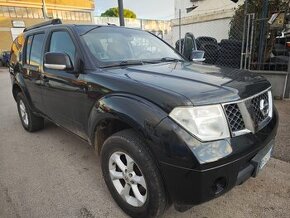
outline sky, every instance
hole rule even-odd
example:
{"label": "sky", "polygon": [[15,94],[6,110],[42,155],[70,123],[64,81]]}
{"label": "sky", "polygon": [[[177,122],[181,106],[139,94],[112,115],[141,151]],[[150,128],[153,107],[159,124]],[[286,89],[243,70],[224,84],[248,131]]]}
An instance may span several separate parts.
{"label": "sky", "polygon": [[[161,19],[165,20],[170,19],[174,17],[174,0],[123,0],[124,5],[124,9],[125,8],[132,10],[136,13],[137,17],[137,18],[150,19]],[[98,16],[109,8],[118,6],[118,0],[95,0],[95,14]]]}

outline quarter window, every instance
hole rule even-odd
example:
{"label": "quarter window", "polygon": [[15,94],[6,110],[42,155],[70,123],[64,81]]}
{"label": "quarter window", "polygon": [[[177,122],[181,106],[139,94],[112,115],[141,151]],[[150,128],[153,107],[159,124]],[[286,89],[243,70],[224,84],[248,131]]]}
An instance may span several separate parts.
{"label": "quarter window", "polygon": [[33,39],[31,48],[30,59],[30,65],[39,66],[41,61],[42,53],[42,49],[44,42],[44,34],[36,34]]}
{"label": "quarter window", "polygon": [[49,51],[51,52],[66,53],[70,58],[73,64],[74,64],[76,49],[74,44],[68,32],[63,31],[59,31],[57,32],[53,32],[51,38],[50,46]]}
{"label": "quarter window", "polygon": [[29,36],[27,40],[26,47],[26,56],[25,54],[26,59],[25,63],[28,64],[30,63],[30,56],[31,48],[33,37],[34,36]]}

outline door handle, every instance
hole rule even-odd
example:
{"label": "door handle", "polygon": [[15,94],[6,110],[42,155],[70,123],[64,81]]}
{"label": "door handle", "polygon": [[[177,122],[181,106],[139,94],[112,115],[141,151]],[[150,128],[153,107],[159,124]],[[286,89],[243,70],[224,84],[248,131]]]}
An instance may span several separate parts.
{"label": "door handle", "polygon": [[44,83],[48,83],[49,82],[49,78],[47,76],[43,76],[42,78],[44,82]]}

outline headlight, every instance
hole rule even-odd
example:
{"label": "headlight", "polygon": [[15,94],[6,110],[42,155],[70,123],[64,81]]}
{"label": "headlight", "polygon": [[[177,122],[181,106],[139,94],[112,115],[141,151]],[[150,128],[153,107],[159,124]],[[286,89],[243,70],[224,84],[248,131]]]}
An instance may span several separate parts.
{"label": "headlight", "polygon": [[209,106],[189,107],[178,107],[173,110],[169,115],[169,116],[189,132],[194,135],[198,138],[203,141],[210,141],[222,139],[230,137],[229,131],[226,118],[221,105],[213,105]]}

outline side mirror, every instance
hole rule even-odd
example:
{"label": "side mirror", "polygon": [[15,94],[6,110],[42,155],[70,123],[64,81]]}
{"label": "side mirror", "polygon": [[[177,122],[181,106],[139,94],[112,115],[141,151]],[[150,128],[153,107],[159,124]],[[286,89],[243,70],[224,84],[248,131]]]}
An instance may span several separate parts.
{"label": "side mirror", "polygon": [[69,56],[67,54],[63,53],[61,53],[49,52],[45,54],[44,59],[44,66],[49,69],[60,70],[69,70],[73,69],[72,63]]}
{"label": "side mirror", "polygon": [[202,62],[205,61],[204,54],[205,56],[205,52],[200,50],[194,50],[192,51],[191,60],[198,62]]}

